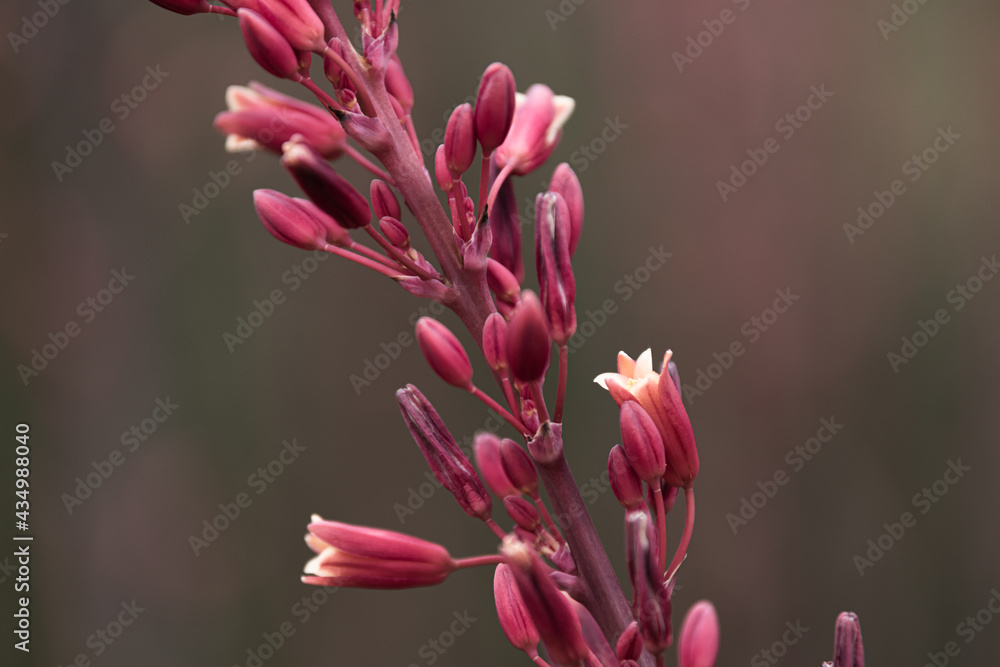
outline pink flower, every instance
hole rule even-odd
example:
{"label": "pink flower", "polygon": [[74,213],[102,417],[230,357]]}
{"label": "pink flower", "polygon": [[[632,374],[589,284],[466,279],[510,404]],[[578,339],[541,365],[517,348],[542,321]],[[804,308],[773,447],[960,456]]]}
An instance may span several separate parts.
{"label": "pink flower", "polygon": [[437,544],[395,532],[328,521],[314,514],[306,540],[308,546],[318,554],[305,565],[302,582],[325,586],[381,589],[398,589],[435,585],[442,582],[459,566],[445,548]]}
{"label": "pink flower", "polygon": [[602,373],[595,378],[595,382],[607,389],[620,407],[627,401],[636,401],[652,419],[663,440],[665,449],[667,466],[664,478],[670,486],[690,488],[698,472],[699,464],[692,426],[675,385],[668,374],[664,382],[660,382],[662,370],[667,369],[672,356],[671,350],[666,352],[660,374],[653,371],[651,350],[647,349],[635,361],[622,351],[618,356],[618,373]]}
{"label": "pink flower", "polygon": [[533,84],[525,94],[518,93],[516,107],[512,123],[504,141],[495,151],[497,165],[502,168],[512,163],[512,172],[523,176],[539,166],[549,157],[562,134],[562,127],[573,112],[575,105],[573,98],[554,94],[551,89],[543,84]]}
{"label": "pink flower", "polygon": [[718,653],[720,635],[719,622],[714,606],[705,599],[695,604],[688,612],[684,619],[678,649],[680,667],[713,667]]}

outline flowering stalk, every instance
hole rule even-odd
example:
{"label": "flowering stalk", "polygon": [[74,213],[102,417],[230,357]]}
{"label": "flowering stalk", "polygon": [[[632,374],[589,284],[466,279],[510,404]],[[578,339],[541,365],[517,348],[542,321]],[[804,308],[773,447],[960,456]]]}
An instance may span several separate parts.
{"label": "flowering stalk", "polygon": [[[575,101],[537,83],[520,95],[509,67],[493,62],[483,75],[474,104],[455,108],[430,170],[423,160],[411,114],[416,99],[397,53],[399,0],[353,1],[353,15],[361,22],[361,45],[353,44],[335,8],[326,0],[224,0],[221,6],[198,0],[152,0],[177,14],[215,14],[236,18],[250,55],[269,74],[303,85],[321,104],[310,104],[258,84],[228,89],[227,110],[215,118],[230,150],[265,150],[275,153],[308,199],[297,199],[268,189],[255,192],[256,210],[267,231],[283,243],[307,250],[324,250],[388,278],[417,297],[433,299],[453,311],[489,364],[500,400],[473,381],[473,365],[459,337],[438,320],[422,318],[415,332],[423,354],[438,377],[488,406],[507,421],[523,443],[481,432],[475,439],[475,467],[452,437],[439,413],[416,387],[409,384],[395,395],[405,423],[437,479],[469,516],[484,523],[502,544],[497,553],[455,560],[443,546],[397,533],[314,518],[305,541],[318,554],[305,566],[305,583],[337,587],[402,588],[442,584],[456,570],[495,565],[494,590],[501,627],[512,644],[538,665],[659,665],[673,641],[671,593],[694,532],[694,483],[700,467],[692,425],[680,397],[677,370],[669,350],[655,373],[649,349],[635,361],[621,352],[617,371],[596,378],[618,404],[623,444],[610,449],[609,473],[616,498],[626,507],[626,546],[634,602],[629,605],[566,460],[562,418],[569,374],[567,344],[576,331],[576,283],[571,260],[581,238],[584,210],[581,182],[566,163],[555,168],[548,191],[537,195],[534,245],[539,294],[524,289],[525,272],[514,179],[538,170],[557,147]],[[713,667],[718,649],[718,619],[710,603],[702,602],[690,610],[680,633],[681,667]],[[863,667],[860,632],[854,615],[842,615],[837,627],[835,667]],[[685,493],[685,529],[672,561],[667,561],[666,518],[680,489]],[[330,163],[350,158],[377,177],[369,185],[370,201]],[[433,252],[429,260],[412,246],[400,198]],[[557,383],[551,412],[542,387],[554,360]],[[490,488],[514,524],[507,530],[494,519]],[[320,86],[310,75],[313,55],[321,59],[328,86]],[[480,154],[478,185],[463,181]],[[541,498],[539,481],[553,505],[551,513]]]}

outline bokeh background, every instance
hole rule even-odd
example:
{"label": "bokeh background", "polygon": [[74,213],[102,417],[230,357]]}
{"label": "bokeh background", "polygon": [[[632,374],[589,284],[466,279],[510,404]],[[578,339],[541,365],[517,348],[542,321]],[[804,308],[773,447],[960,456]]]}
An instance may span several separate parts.
{"label": "bokeh background", "polygon": [[[517,183],[519,198],[532,199],[559,160],[573,160],[586,192],[587,217],[576,260],[579,322],[594,322],[572,356],[565,431],[571,464],[581,484],[600,475],[618,435],[614,405],[590,378],[612,367],[616,352],[674,349],[684,383],[694,386],[700,371],[717,376],[688,402],[701,453],[696,534],[675,601],[675,625],[690,604],[708,597],[718,606],[724,631],[719,665],[818,664],[831,657],[833,620],[842,609],[860,613],[871,664],[922,665],[953,640],[960,650],[948,664],[975,667],[997,665],[1000,622],[959,627],[1000,589],[997,472],[1000,279],[984,283],[971,300],[952,293],[998,253],[998,7],[989,3],[542,0],[474,3],[403,1],[400,52],[418,97],[414,116],[421,139],[430,139],[494,59],[510,64],[522,90],[537,80],[577,99],[577,110],[548,166]],[[26,420],[32,427],[32,651],[10,664],[69,665],[81,654],[94,665],[254,665],[259,646],[285,622],[294,630],[266,665],[526,665],[501,635],[492,605],[490,570],[461,571],[440,587],[400,592],[338,591],[305,617],[298,572],[309,555],[301,540],[310,514],[405,531],[444,543],[455,556],[490,553],[496,541],[439,490],[401,520],[399,512],[426,481],[424,464],[398,416],[392,392],[408,381],[423,387],[461,440],[487,420],[482,406],[437,380],[412,344],[358,392],[351,381],[410,325],[423,302],[343,261],[324,261],[294,292],[281,276],[307,256],[270,238],[254,217],[250,193],[259,186],[295,191],[271,155],[231,157],[211,125],[229,83],[272,82],[247,56],[234,22],[212,17],[179,17],[144,2],[67,2],[33,34],[26,26],[41,4],[19,0],[0,6],[6,40],[2,53],[0,278],[4,489],[12,480],[14,424]],[[621,508],[606,491],[589,506],[617,567],[623,568]],[[288,299],[232,354],[222,337],[276,288]],[[242,491],[253,503],[197,556],[188,540]],[[717,183],[773,136],[780,149],[723,202]],[[17,370],[72,320],[81,330],[27,385]],[[888,357],[941,308],[949,318],[909,362],[893,367]],[[907,510],[917,522],[861,575],[856,560]],[[115,126],[77,167],[58,178],[53,167],[105,117]],[[912,499],[960,459],[970,470],[922,515]],[[87,499],[68,508],[65,498],[117,448],[125,460]],[[789,480],[744,526],[726,519],[780,470]],[[906,191],[860,236],[844,231],[897,178]],[[241,170],[195,217],[179,211],[233,158]],[[785,456],[815,435],[824,418],[844,426],[800,471]],[[158,398],[180,406],[132,453],[119,440],[152,415]],[[949,128],[959,136],[914,183],[902,169]],[[293,439],[305,450],[263,489],[248,479]],[[78,304],[99,294],[122,268],[135,279],[89,322]],[[167,74],[124,119],[113,102],[141,82],[149,66]],[[805,104],[814,85],[833,94],[789,135],[775,124]],[[111,644],[96,636],[132,601],[144,611]],[[753,324],[786,288],[799,298],[764,331]],[[679,69],[676,57],[711,26],[718,33]],[[672,254],[656,272],[637,274],[653,247]],[[736,341],[746,349],[726,370],[710,364]],[[13,586],[7,545],[0,552],[4,601]],[[809,629],[767,657],[788,624]],[[456,614],[472,620],[460,636],[445,638]],[[600,327],[595,311],[609,298],[617,309]],[[3,633],[9,651],[12,602],[5,602]],[[365,175],[346,163],[343,171],[362,184]]]}

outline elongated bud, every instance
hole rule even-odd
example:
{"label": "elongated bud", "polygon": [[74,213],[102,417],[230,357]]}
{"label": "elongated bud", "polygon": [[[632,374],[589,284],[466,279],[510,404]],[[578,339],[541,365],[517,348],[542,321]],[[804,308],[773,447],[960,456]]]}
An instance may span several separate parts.
{"label": "elongated bud", "polygon": [[211,5],[205,0],[150,0],[155,4],[170,11],[183,15],[190,15],[209,12],[211,11]]}
{"label": "elongated bud", "polygon": [[488,364],[493,371],[500,373],[507,368],[506,350],[507,328],[507,321],[498,313],[493,313],[486,320],[483,331],[483,352]]}
{"label": "elongated bud", "polygon": [[377,218],[381,219],[388,216],[398,221],[401,219],[401,208],[390,185],[379,179],[373,179],[370,188],[372,207]]}
{"label": "elongated bud", "polygon": [[438,185],[441,190],[446,193],[450,192],[453,186],[453,181],[451,173],[448,167],[446,153],[444,144],[439,145],[435,155],[435,177]]}
{"label": "elongated bud", "polygon": [[453,179],[457,179],[462,174],[469,169],[475,157],[476,149],[476,131],[473,115],[473,110],[470,104],[466,103],[458,106],[454,109],[447,124],[444,143],[446,163]]}
{"label": "elongated bud", "polygon": [[561,128],[572,113],[575,103],[572,98],[554,95],[550,88],[542,84],[535,84],[530,87],[525,95],[518,95],[517,105],[511,127],[502,145],[497,148],[495,153],[498,165],[503,167],[510,163],[514,164],[513,173],[524,175],[534,170],[548,158],[562,134]]}
{"label": "elongated bud", "polygon": [[323,23],[306,0],[243,0],[241,5],[257,11],[261,15],[282,34],[293,48],[303,51],[321,51],[325,48]]}
{"label": "elongated bud", "polygon": [[480,82],[475,105],[475,128],[478,139],[482,146],[484,155],[488,155],[503,143],[511,126],[516,106],[516,87],[513,75],[507,66],[497,62],[487,66]]}
{"label": "elongated bud", "polygon": [[397,220],[391,217],[384,217],[380,219],[379,226],[381,232],[392,245],[403,250],[408,250],[410,247],[410,238],[407,230],[404,225]]}
{"label": "elongated bud", "polygon": [[627,401],[621,406],[620,421],[623,448],[630,464],[640,478],[648,484],[655,485],[664,474],[666,465],[663,441],[653,421],[641,406],[636,401]]}
{"label": "elongated bud", "polygon": [[626,628],[618,640],[616,646],[616,656],[619,661],[636,660],[641,656],[643,649],[643,642],[639,630],[638,622],[632,621]]}
{"label": "elongated bud", "polygon": [[388,64],[385,77],[385,83],[387,91],[398,101],[405,114],[409,114],[414,106],[414,92],[411,84],[406,76],[398,56],[394,55]]}
{"label": "elongated bud", "polygon": [[628,461],[625,451],[620,445],[616,445],[610,451],[608,466],[610,485],[618,501],[627,509],[636,509],[641,505],[643,498],[642,482]]}
{"label": "elongated bud", "polygon": [[585,606],[571,598],[571,604],[581,624],[581,630],[585,641],[600,665],[614,665],[618,663],[614,653],[594,617]]}
{"label": "elongated bud", "polygon": [[429,401],[411,384],[395,393],[406,425],[439,482],[453,494],[464,511],[470,516],[485,521],[490,518],[492,501],[470,462],[458,445]]}
{"label": "elongated bud", "polygon": [[503,468],[501,453],[500,438],[494,434],[487,432],[476,433],[473,446],[476,465],[486,483],[497,497],[502,499],[519,493],[510,480]]}
{"label": "elongated bud", "polygon": [[504,540],[502,552],[508,559],[510,570],[528,613],[554,662],[563,665],[576,665],[588,655],[589,649],[583,637],[579,620],[568,598],[558,590],[550,578],[547,569],[536,553],[515,538],[509,537]]}
{"label": "elongated bud", "polygon": [[[492,208],[487,213],[493,237],[493,243],[489,255],[506,268],[515,278],[519,285],[524,278],[524,270],[522,252],[522,238],[520,216],[512,179],[508,178],[503,181]],[[499,173],[495,160],[491,160],[490,167],[489,184],[491,188]]]}
{"label": "elongated bud", "polygon": [[315,515],[305,541],[318,555],[307,563],[304,569],[306,576],[301,579],[306,583],[327,586],[384,589],[398,589],[434,585],[442,582],[458,566],[444,547],[421,539],[390,531],[323,520]]}
{"label": "elongated bud", "polygon": [[520,382],[535,382],[543,377],[549,362],[551,342],[542,304],[531,290],[525,290],[520,303],[512,315],[508,324],[507,341],[507,357],[512,375]]}
{"label": "elongated bud", "polygon": [[495,572],[494,583],[494,594],[498,618],[502,629],[509,642],[516,648],[532,656],[536,655],[540,637],[521,596],[509,567],[505,564],[499,564]]}
{"label": "elongated bud", "polygon": [[627,562],[634,593],[634,605],[645,647],[654,656],[661,653],[672,644],[671,608],[670,595],[671,588],[662,584],[658,562],[655,531],[650,514],[643,510],[631,510],[626,514]]}
{"label": "elongated bud", "polygon": [[527,531],[533,532],[537,531],[541,524],[541,519],[539,514],[535,507],[528,501],[518,496],[512,495],[503,499],[505,509],[510,517],[518,526]]}
{"label": "elongated bud", "polygon": [[714,607],[708,600],[703,600],[696,603],[687,613],[682,624],[678,647],[679,661],[679,667],[714,667],[719,648],[720,634],[718,617]]}
{"label": "elongated bud", "polygon": [[239,86],[228,86],[226,93],[227,111],[219,113],[215,118],[213,125],[227,136],[226,149],[231,152],[266,149],[280,154],[284,143],[290,140],[294,134],[301,134],[307,143],[322,156],[329,159],[337,158],[344,150],[346,135],[337,120],[320,108],[285,95],[255,82],[249,87]]}
{"label": "elongated bud", "polygon": [[284,153],[281,162],[308,197],[323,211],[332,217],[345,228],[352,229],[366,226],[371,221],[371,211],[367,201],[361,193],[318,155],[312,148],[298,137],[294,138],[284,146]]}
{"label": "elongated bud", "polygon": [[574,254],[581,236],[584,216],[584,204],[582,188],[576,174],[567,163],[561,163],[556,168],[549,186],[549,192],[560,194],[566,203],[569,216],[569,226],[568,243],[570,256]]}
{"label": "elongated bud", "polygon": [[535,241],[537,274],[540,282],[540,296],[545,309],[552,338],[557,345],[565,345],[576,330],[576,317],[574,304],[576,292],[575,280],[571,264],[568,242],[569,234],[569,213],[565,202],[559,194],[551,193],[539,194],[536,200],[536,230]]}
{"label": "elongated bud", "polygon": [[487,263],[487,280],[488,286],[492,293],[499,299],[507,304],[514,305],[518,303],[520,296],[520,285],[512,273],[504,266],[494,259],[490,258]]}
{"label": "elongated bud", "polygon": [[501,461],[507,477],[518,491],[532,497],[537,493],[538,485],[537,473],[530,457],[517,443],[509,439],[503,439],[500,445]]}
{"label": "elongated bud", "polygon": [[842,612],[838,617],[835,632],[835,649],[833,667],[864,667],[864,651],[859,619],[853,612]]}
{"label": "elongated bud", "polygon": [[434,371],[444,380],[451,385],[471,391],[473,370],[469,359],[463,347],[456,337],[446,326],[430,317],[423,317],[418,320],[416,327],[416,337],[422,352]]}
{"label": "elongated bud", "polygon": [[[676,385],[673,380],[662,376],[664,374],[661,370],[661,380],[657,384],[658,397],[664,412],[665,430],[662,434],[668,467],[678,479],[670,479],[668,474],[668,482],[673,486],[691,486],[699,471],[699,459],[692,426]],[[662,370],[669,372],[669,364],[673,353],[668,350],[665,356]]]}
{"label": "elongated bud", "polygon": [[300,79],[298,57],[286,38],[261,15],[249,9],[241,9],[237,11],[240,26],[247,48],[254,60],[264,69],[276,77],[296,80]]}
{"label": "elongated bud", "polygon": [[322,249],[326,244],[326,232],[317,221],[291,198],[279,192],[264,189],[254,191],[254,202],[257,213],[264,226],[274,237],[283,242],[305,250]]}

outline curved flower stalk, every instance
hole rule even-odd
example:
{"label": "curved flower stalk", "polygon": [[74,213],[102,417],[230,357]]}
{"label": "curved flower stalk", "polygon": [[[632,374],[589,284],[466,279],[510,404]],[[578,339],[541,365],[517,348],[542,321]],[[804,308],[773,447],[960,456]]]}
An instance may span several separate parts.
{"label": "curved flower stalk", "polygon": [[[501,627],[512,644],[538,665],[632,666],[661,664],[673,641],[671,593],[694,531],[694,482],[700,469],[692,425],[680,398],[677,369],[668,350],[657,373],[649,349],[635,360],[619,354],[618,371],[597,377],[618,405],[622,444],[610,448],[609,472],[615,495],[625,508],[626,548],[633,602],[627,599],[565,459],[563,416],[568,374],[568,342],[576,330],[576,286],[572,263],[584,224],[584,198],[579,180],[567,163],[555,167],[548,190],[537,195],[534,249],[538,294],[524,288],[523,238],[513,180],[538,170],[555,151],[575,102],[539,83],[518,94],[512,71],[500,62],[486,67],[474,102],[454,109],[432,165],[424,164],[412,117],[416,97],[397,53],[399,0],[353,0],[352,11],[362,30],[356,45],[329,0],[225,0],[218,6],[199,0],[152,0],[178,14],[215,14],[236,18],[250,56],[269,74],[302,85],[318,104],[304,102],[257,83],[227,90],[227,109],[214,120],[230,150],[263,150],[275,153],[307,198],[303,199],[266,189],[255,192],[255,205],[264,228],[278,240],[298,248],[332,253],[390,280],[417,297],[435,300],[453,311],[483,355],[492,374],[474,379],[472,362],[460,339],[440,321],[424,318],[416,324],[418,344],[437,376],[506,419],[512,438],[483,433],[475,438],[476,468],[455,441],[438,412],[416,387],[408,384],[395,395],[405,423],[436,478],[467,514],[498,537],[498,553],[455,560],[443,546],[398,533],[314,518],[305,541],[316,554],[305,566],[304,583],[324,586],[392,589],[441,584],[459,569],[495,565],[494,590]],[[680,632],[681,667],[713,667],[718,650],[719,630],[714,608],[704,601],[690,610]],[[855,616],[839,620],[835,667],[864,667]],[[665,520],[681,488],[686,495],[684,536],[668,566]],[[335,161],[352,159],[375,177],[360,189],[339,174]],[[410,244],[413,228],[419,228],[433,254],[427,258]],[[313,58],[322,62],[323,85],[311,78]],[[502,505],[507,518],[494,519],[494,507]],[[478,184],[470,175],[480,155]],[[555,390],[544,391],[545,380],[554,378]],[[543,486],[552,507],[541,500]]]}

